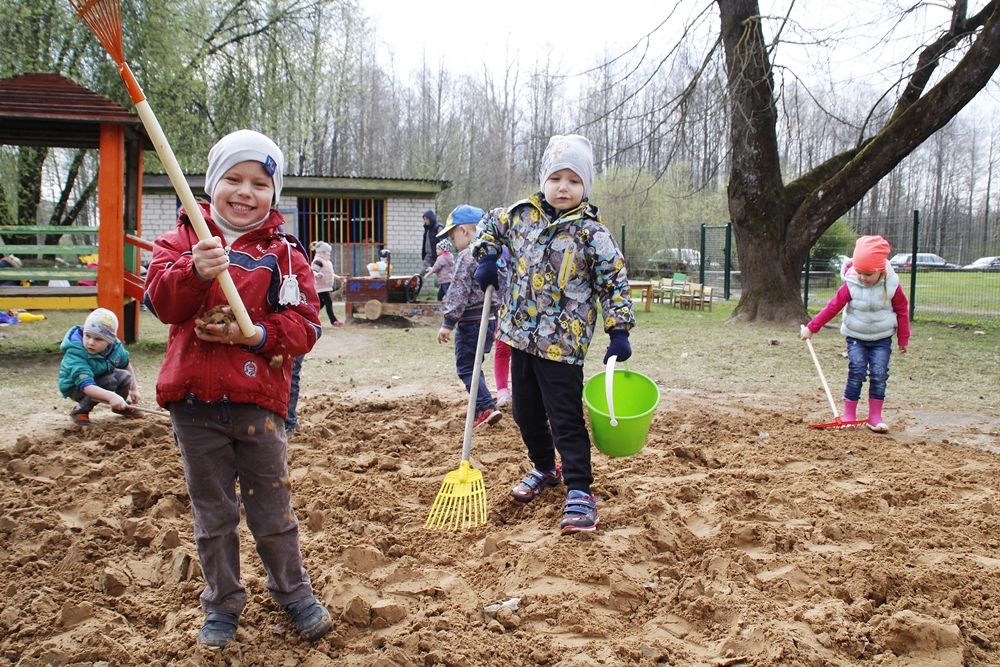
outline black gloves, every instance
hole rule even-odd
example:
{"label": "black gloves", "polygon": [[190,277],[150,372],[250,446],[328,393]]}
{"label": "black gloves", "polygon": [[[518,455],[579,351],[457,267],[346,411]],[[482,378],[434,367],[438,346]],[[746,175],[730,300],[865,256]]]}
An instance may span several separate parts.
{"label": "black gloves", "polygon": [[611,356],[616,356],[618,361],[625,361],[630,358],[632,352],[629,340],[629,332],[625,329],[614,329],[609,332],[610,342],[604,360],[605,365]]}

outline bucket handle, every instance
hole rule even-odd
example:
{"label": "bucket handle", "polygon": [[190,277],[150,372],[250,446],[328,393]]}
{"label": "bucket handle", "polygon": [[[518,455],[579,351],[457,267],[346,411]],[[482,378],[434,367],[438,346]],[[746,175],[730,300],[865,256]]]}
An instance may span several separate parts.
{"label": "bucket handle", "polygon": [[610,418],[610,426],[615,427],[619,424],[615,416],[613,398],[613,387],[614,369],[617,358],[616,354],[608,358],[606,371],[605,384],[606,397]]}

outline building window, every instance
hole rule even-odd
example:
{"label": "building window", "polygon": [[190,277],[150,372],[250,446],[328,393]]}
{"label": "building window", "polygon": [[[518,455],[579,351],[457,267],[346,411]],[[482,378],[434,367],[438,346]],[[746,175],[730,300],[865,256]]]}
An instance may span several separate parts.
{"label": "building window", "polygon": [[327,198],[298,198],[298,236],[307,246],[315,241],[325,241],[332,246],[331,260],[338,275],[367,275],[366,264],[377,260],[379,250],[385,246],[386,220],[386,199]]}

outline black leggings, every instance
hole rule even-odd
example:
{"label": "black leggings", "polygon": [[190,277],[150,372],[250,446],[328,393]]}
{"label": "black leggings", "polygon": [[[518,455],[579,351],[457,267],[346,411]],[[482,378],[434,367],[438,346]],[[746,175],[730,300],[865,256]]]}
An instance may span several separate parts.
{"label": "black leggings", "polygon": [[318,294],[321,307],[325,307],[328,316],[332,325],[337,319],[332,306],[332,299],[331,292],[326,291],[324,292],[319,292]]}

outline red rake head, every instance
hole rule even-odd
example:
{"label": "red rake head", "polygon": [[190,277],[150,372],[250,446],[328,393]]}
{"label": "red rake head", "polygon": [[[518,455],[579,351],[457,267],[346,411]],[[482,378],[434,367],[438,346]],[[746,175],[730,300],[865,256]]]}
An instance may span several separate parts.
{"label": "red rake head", "polygon": [[120,0],[69,0],[70,5],[91,30],[116,63],[121,66],[125,62],[122,44],[122,36],[120,14]]}
{"label": "red rake head", "polygon": [[122,44],[122,29],[120,17],[120,0],[69,0],[69,4],[90,29],[118,66],[119,71],[133,102],[137,104],[146,98],[134,77],[125,60]]}

